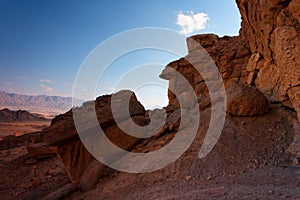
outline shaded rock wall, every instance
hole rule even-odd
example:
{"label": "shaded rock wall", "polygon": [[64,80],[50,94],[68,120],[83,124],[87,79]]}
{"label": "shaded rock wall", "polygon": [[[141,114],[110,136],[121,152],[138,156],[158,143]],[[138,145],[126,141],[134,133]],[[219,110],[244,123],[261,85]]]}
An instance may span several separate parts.
{"label": "shaded rock wall", "polygon": [[[80,179],[85,170],[95,159],[85,147],[82,143],[78,135],[73,119],[72,110],[53,119],[51,126],[46,129],[43,133],[46,142],[50,145],[57,146],[57,155],[64,164],[70,179],[73,183],[79,185]],[[115,123],[111,109],[111,96],[102,96],[93,101],[84,103],[82,107],[74,109],[79,110],[82,116],[87,121],[83,122],[87,129],[93,131],[94,126],[101,126],[108,138],[116,145],[126,150],[130,150],[140,139],[129,135],[123,132]],[[130,115],[137,125],[144,125],[148,123],[145,113],[144,107],[138,102],[134,94],[129,91],[122,91],[114,95],[119,99],[119,103],[122,104],[122,99],[125,99],[126,96],[131,95],[129,104],[130,106]],[[91,113],[90,110],[92,106],[95,106],[97,117],[99,124],[96,125],[90,123],[88,115]],[[88,141],[96,145],[99,138],[92,135]],[[127,117],[121,120],[126,121]]]}

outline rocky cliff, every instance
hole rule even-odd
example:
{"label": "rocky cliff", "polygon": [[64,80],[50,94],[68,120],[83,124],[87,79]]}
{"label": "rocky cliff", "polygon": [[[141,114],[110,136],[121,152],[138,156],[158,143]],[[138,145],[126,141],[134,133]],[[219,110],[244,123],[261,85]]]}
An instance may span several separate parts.
{"label": "rocky cliff", "polygon": [[[187,39],[189,53],[186,57],[171,63],[168,66],[182,73],[189,81],[194,88],[198,96],[204,94],[206,89],[203,78],[197,72],[188,60],[192,60],[198,56],[194,43],[197,42],[208,52],[215,62],[224,80],[225,86],[230,82],[235,82],[254,86],[262,92],[268,98],[271,103],[275,103],[279,102],[288,107],[296,110],[300,120],[300,86],[300,61],[298,57],[300,53],[300,2],[296,0],[271,0],[261,1],[257,0],[253,1],[237,0],[237,4],[240,10],[242,18],[242,27],[240,31],[240,35],[236,37],[226,37],[220,38],[215,35],[197,35]],[[176,88],[180,87],[180,82],[173,76],[168,73],[168,68],[162,73],[161,77],[170,81],[169,88]],[[173,105],[175,97],[169,92],[170,105]]]}
{"label": "rocky cliff", "polygon": [[285,105],[296,110],[298,114],[298,119],[300,119],[300,61],[299,57],[300,51],[300,0],[271,0],[261,1],[257,0],[251,1],[241,0],[237,0],[237,4],[240,10],[242,18],[242,27],[240,31],[240,38],[248,43],[251,51],[251,58],[248,63],[248,70],[253,74],[252,83],[268,97],[271,102],[280,102]]}
{"label": "rocky cliff", "polygon": [[[298,55],[300,51],[300,0],[255,0],[251,1],[237,0],[237,4],[240,10],[242,18],[242,26],[239,37],[219,37],[211,34],[197,35],[187,39],[189,54],[185,57],[170,63],[162,73],[160,77],[169,80],[169,104],[166,108],[168,116],[179,108],[178,97],[183,98],[186,102],[190,100],[183,82],[174,72],[175,70],[184,76],[195,91],[201,112],[202,110],[199,129],[195,141],[181,158],[166,168],[147,175],[132,175],[133,180],[140,180],[139,184],[154,183],[152,177],[160,177],[156,179],[162,181],[170,177],[177,179],[192,177],[210,178],[221,176],[227,177],[233,174],[241,174],[249,169],[255,169],[265,165],[274,166],[291,166],[293,158],[298,159],[300,155],[299,129],[300,109],[300,60]],[[58,156],[65,165],[70,180],[84,191],[92,189],[96,183],[106,184],[107,177],[114,176],[114,184],[125,184],[124,180],[134,184],[124,173],[118,173],[99,163],[85,148],[77,135],[71,111],[55,118],[49,128],[43,133],[47,143],[58,148]],[[152,152],[167,144],[175,137],[180,125],[178,118],[165,125],[154,137],[144,139],[136,138],[128,135],[118,128],[111,114],[111,96],[99,97],[95,102],[85,103],[80,109],[84,115],[90,110],[90,106],[95,106],[98,120],[108,137],[117,145],[125,150],[136,152]],[[198,50],[199,43],[207,51],[214,61],[224,81],[227,97],[227,115],[221,137],[212,152],[204,159],[197,158],[199,147],[203,142],[209,124],[212,101],[205,80],[214,81],[219,78],[209,73],[201,75],[190,61],[206,65]],[[129,105],[130,117],[138,124],[142,126],[149,124],[149,111],[145,111],[132,92],[123,91],[117,94],[122,101],[124,95],[131,94],[132,98]],[[189,125],[194,122],[189,120],[184,127],[188,132]],[[88,122],[86,122],[87,129],[93,129]],[[122,121],[130,120],[125,117]],[[179,96],[174,95],[175,90]]]}

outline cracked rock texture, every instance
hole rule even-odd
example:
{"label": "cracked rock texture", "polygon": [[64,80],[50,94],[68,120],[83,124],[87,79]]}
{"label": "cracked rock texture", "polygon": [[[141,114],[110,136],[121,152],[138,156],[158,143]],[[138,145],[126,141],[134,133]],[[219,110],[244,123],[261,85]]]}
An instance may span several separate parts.
{"label": "cracked rock texture", "polygon": [[265,1],[255,0],[250,1],[244,0],[236,0],[242,17],[242,27],[240,31],[240,37],[249,44],[250,50],[252,55],[249,61],[249,73],[254,73],[256,78],[252,78],[251,83],[268,96],[271,101],[277,101],[281,102],[286,106],[293,108],[297,111],[299,121],[300,119],[300,61],[299,57],[300,53],[300,0],[263,0]]}

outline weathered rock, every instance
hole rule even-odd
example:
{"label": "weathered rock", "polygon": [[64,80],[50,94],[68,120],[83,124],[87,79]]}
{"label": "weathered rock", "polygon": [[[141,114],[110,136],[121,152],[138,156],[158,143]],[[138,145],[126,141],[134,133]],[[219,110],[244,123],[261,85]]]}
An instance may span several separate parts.
{"label": "weathered rock", "polygon": [[[143,106],[137,101],[136,97],[133,92],[129,91],[121,91],[113,95],[116,100],[113,108],[117,111],[113,116],[111,108],[111,96],[108,95],[96,98],[96,101],[91,101],[84,103],[82,107],[76,109],[73,111],[80,113],[82,122],[87,129],[95,125],[90,122],[90,115],[94,115],[93,110],[97,111],[96,112],[97,118],[102,128],[105,128],[114,124],[116,119],[119,121],[123,121],[127,119],[126,113],[123,109],[128,109],[123,105],[127,98],[131,96],[129,103],[129,108],[129,112],[131,116],[141,115],[145,115],[145,110]],[[51,126],[44,131],[46,143],[54,146],[64,144],[69,140],[78,135],[74,124],[72,110],[68,111],[68,112],[53,119]],[[57,134],[57,132],[64,133],[62,134]]]}
{"label": "weathered rock", "polygon": [[[198,98],[203,100],[205,102],[199,102],[202,108],[208,107],[206,106],[210,104],[210,98],[203,98],[203,95],[209,97],[208,90],[203,77],[205,77],[206,81],[213,81],[219,78],[210,70],[205,69],[206,65],[211,65],[211,59],[207,58],[207,54],[203,53],[199,56],[199,49],[201,49],[200,45],[205,48],[205,49],[215,63],[219,70],[221,76],[226,84],[230,82],[247,83],[249,72],[246,68],[249,59],[251,55],[248,45],[238,37],[227,37],[219,38],[218,36],[211,34],[207,34],[203,35],[199,35],[193,36],[187,39],[189,54],[185,57],[177,61],[171,62],[162,73],[160,77],[169,81],[169,91],[168,95],[169,99],[169,104],[176,108],[180,107],[175,96],[172,91],[176,91],[180,96],[187,91],[187,85],[173,72],[175,70],[185,77],[189,84],[194,90]],[[202,65],[205,70],[202,70],[200,74],[195,67],[202,68]],[[193,66],[191,63],[195,64],[197,66]],[[170,70],[171,67],[174,70]]]}
{"label": "weathered rock", "polygon": [[298,116],[299,121],[300,119],[300,111],[299,113],[300,109],[300,86],[296,87],[294,87],[289,89],[288,91],[288,95],[290,99],[292,106],[296,109]]}
{"label": "weathered rock", "polygon": [[72,111],[71,110],[63,114],[58,116],[53,119],[51,123],[50,127],[46,128],[44,132],[43,133],[45,136],[45,140],[48,145],[57,146],[65,143],[69,140],[73,138],[77,134],[76,129],[74,125],[72,113]]}
{"label": "weathered rock", "polygon": [[[295,99],[295,95],[291,94],[290,89],[299,86],[300,82],[300,61],[299,57],[300,49],[300,30],[299,21],[300,11],[299,7],[300,3],[299,0],[273,0],[263,1],[255,0],[251,1],[243,0],[236,0],[242,17],[242,27],[240,33],[241,38],[249,44],[251,51],[253,55],[249,61],[248,65],[251,71],[253,71],[255,65],[257,76],[253,78],[249,77],[249,80],[271,100],[276,102],[280,101],[285,105],[295,108],[298,113],[298,118],[300,121],[300,114],[299,101]],[[257,59],[258,55],[260,55],[259,59]],[[290,102],[294,100],[294,104]]]}
{"label": "weathered rock", "polygon": [[300,122],[294,122],[293,126],[294,130],[294,139],[293,141],[290,145],[287,151],[295,158],[300,158]]}
{"label": "weathered rock", "polygon": [[43,200],[52,200],[65,199],[69,195],[76,190],[76,186],[75,185],[70,183],[71,184],[68,184],[53,192],[47,195],[40,199]]}
{"label": "weathered rock", "polygon": [[81,191],[85,192],[90,190],[94,188],[97,183],[98,183],[100,178],[102,175],[105,168],[105,166],[97,160],[92,161],[83,173],[80,179],[80,187]]}
{"label": "weathered rock", "polygon": [[[82,120],[82,125],[86,131],[80,134],[90,146],[96,147],[101,139],[101,137],[98,137],[97,130],[98,126],[100,126],[110,141],[119,147],[125,150],[129,150],[141,139],[129,135],[122,131],[116,124],[115,119],[117,118],[120,124],[126,124],[130,117],[137,124],[141,126],[146,125],[149,121],[145,116],[145,111],[143,106],[137,100],[133,92],[129,91],[122,91],[115,94],[113,98],[116,99],[113,106],[118,112],[113,115],[111,107],[112,106],[111,102],[112,96],[107,95],[97,98],[95,102],[92,101],[84,103],[82,107],[76,108],[75,111],[79,113]],[[81,176],[86,169],[95,159],[85,147],[79,137],[73,120],[72,110],[53,119],[51,126],[44,131],[45,140],[48,145],[57,146],[57,154],[64,164],[68,175],[71,182],[79,186]],[[92,110],[95,110],[99,124],[94,124],[90,122],[90,115],[95,115]],[[114,152],[107,149],[108,152],[100,152],[103,154],[115,155],[109,159],[117,159],[119,155],[116,154],[119,152]],[[124,106],[126,100],[129,100],[129,116],[126,116],[126,106]],[[127,128],[130,129],[134,131],[134,129],[130,127]],[[95,109],[92,109],[94,105]]]}
{"label": "weathered rock", "polygon": [[47,158],[52,157],[56,155],[57,149],[56,147],[52,147],[44,143],[39,143],[35,144],[31,144],[27,146],[28,155],[32,158],[39,159],[43,158]]}
{"label": "weathered rock", "polygon": [[[199,54],[200,45],[204,48],[212,58],[218,68],[226,86],[233,82],[251,85],[262,91],[271,102],[280,102],[284,105],[295,109],[298,113],[298,118],[300,121],[300,114],[299,102],[296,89],[300,84],[300,59],[298,59],[300,51],[300,26],[299,17],[300,13],[299,4],[299,0],[273,0],[263,1],[255,0],[251,1],[243,0],[236,0],[242,17],[242,26],[239,37],[226,37],[221,38],[212,34],[196,35],[187,39],[189,54],[185,57],[177,61],[171,62],[163,72],[160,77],[169,80],[169,103],[178,107],[176,97],[171,91],[175,89],[180,93],[185,92],[185,87],[173,71],[173,72],[167,68],[172,68],[176,70],[184,76],[195,90],[197,95],[207,94],[207,91],[199,92],[199,88],[205,88],[205,84],[202,75],[197,72],[192,64],[197,63],[204,66],[208,60]],[[206,76],[210,72],[205,72]]]}
{"label": "weathered rock", "polygon": [[79,185],[79,181],[81,176],[83,172],[87,167],[94,159],[94,158],[86,149],[82,143],[79,138],[74,138],[74,140],[63,145],[57,147],[58,149],[58,157],[63,163],[66,169],[66,171],[71,182],[77,185]]}
{"label": "weathered rock", "polygon": [[253,87],[250,87],[246,85],[237,84],[233,83],[227,90],[227,112],[235,116],[256,116],[264,114],[268,112],[269,106],[268,100],[260,91]]}

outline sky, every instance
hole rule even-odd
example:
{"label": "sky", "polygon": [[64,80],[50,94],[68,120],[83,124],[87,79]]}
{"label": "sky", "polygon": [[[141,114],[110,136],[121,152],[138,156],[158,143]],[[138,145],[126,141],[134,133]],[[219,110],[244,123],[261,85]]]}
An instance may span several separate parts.
{"label": "sky", "polygon": [[[192,35],[206,33],[213,33],[220,36],[227,35],[237,35],[240,27],[240,15],[234,0],[153,0],[149,1],[133,0],[112,0],[108,1],[96,0],[79,1],[75,0],[47,0],[43,1],[37,0],[0,0],[0,90],[31,95],[44,94],[48,95],[71,96],[76,75],[84,60],[95,47],[112,36],[121,32],[133,29],[147,27],[159,27],[174,30],[187,37]],[[173,60],[178,59],[178,56],[162,52],[147,51],[129,54],[127,58],[116,62],[100,83],[102,89],[96,92],[96,96],[102,94],[114,92],[118,89],[115,85],[122,75],[138,65],[151,62],[161,64],[161,69],[157,69],[158,76],[163,67]],[[140,98],[144,98],[144,104],[166,104],[166,88],[168,83],[166,81],[164,87],[158,86],[139,88]],[[153,98],[156,94],[160,98]],[[160,101],[150,103],[156,99]]]}

